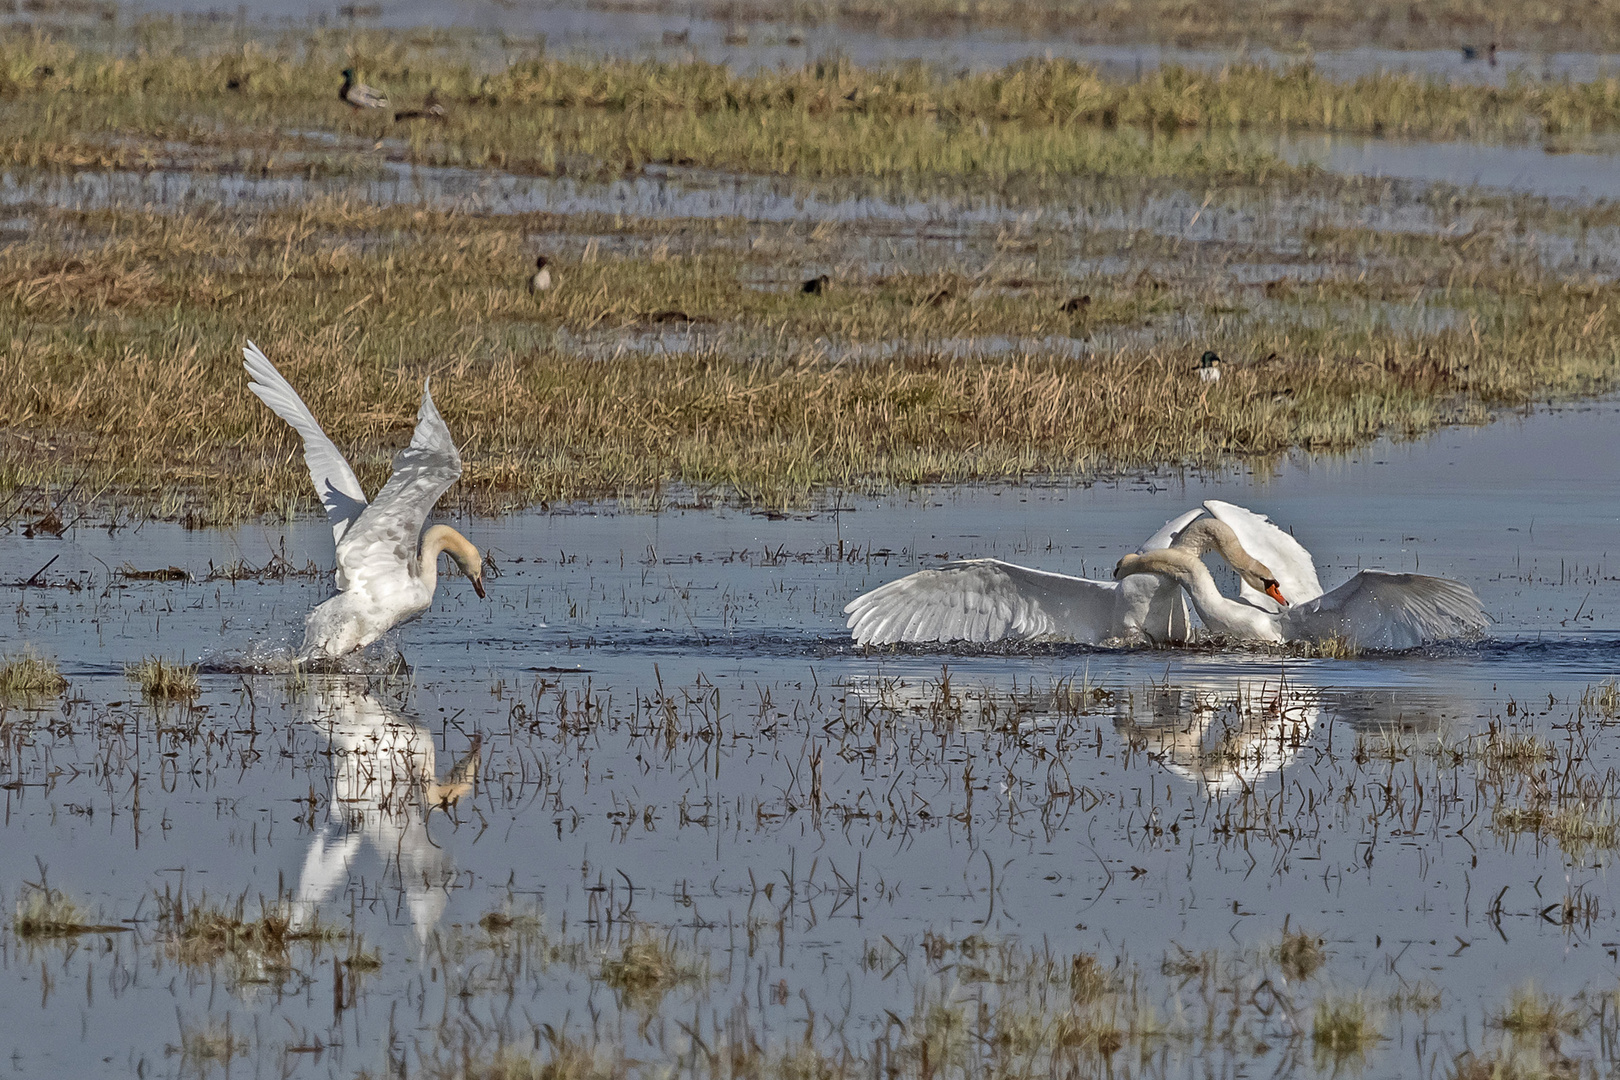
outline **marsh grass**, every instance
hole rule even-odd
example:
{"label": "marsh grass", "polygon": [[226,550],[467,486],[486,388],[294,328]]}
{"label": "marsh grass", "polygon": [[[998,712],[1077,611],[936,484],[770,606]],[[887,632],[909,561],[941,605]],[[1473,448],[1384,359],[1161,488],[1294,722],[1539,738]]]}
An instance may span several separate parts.
{"label": "marsh grass", "polygon": [[1577,854],[1593,850],[1610,850],[1620,847],[1620,819],[1608,805],[1580,800],[1555,805],[1536,800],[1525,806],[1500,806],[1493,810],[1491,821],[1492,829],[1500,834],[1528,833],[1553,839],[1566,853]]}
{"label": "marsh grass", "polygon": [[[803,501],[819,488],[1084,475],[1167,462],[1210,463],[1225,455],[1270,456],[1295,446],[1343,450],[1385,432],[1414,433],[1531,399],[1597,393],[1616,384],[1620,313],[1607,288],[1560,282],[1515,266],[1483,261],[1447,286],[1471,314],[1466,322],[1419,334],[1359,320],[1306,326],[1284,313],[1231,327],[1215,343],[1230,359],[1226,378],[1209,393],[1189,375],[1188,343],[1147,341],[1076,359],[1034,345],[992,355],[959,355],[929,343],[961,334],[1071,335],[1058,304],[1071,286],[1055,275],[1033,288],[993,289],[939,306],[924,301],[946,276],[925,274],[859,281],[817,299],[749,287],[743,263],[710,254],[582,259],[557,297],[538,304],[522,290],[523,232],[559,224],[543,215],[507,219],[320,200],[294,209],[239,215],[208,209],[179,218],[144,211],[50,212],[31,236],[0,251],[0,310],[12,329],[11,347],[0,351],[0,408],[12,437],[0,441],[0,487],[20,509],[113,498],[143,513],[199,525],[308,511],[315,503],[291,433],[244,389],[239,348],[250,333],[283,370],[373,491],[409,435],[425,375],[435,375],[436,399],[462,449],[467,472],[453,494],[468,509],[495,510],[537,502],[636,495],[676,483],[704,497],[774,504]],[[669,354],[630,348],[598,359],[570,352],[558,334],[635,325],[642,311],[680,303],[760,343]],[[1196,288],[1141,278],[1096,285],[1093,324],[1132,323],[1196,301]],[[897,357],[853,362],[828,354],[827,341],[914,341]],[[1341,286],[1360,293],[1384,287],[1361,273]],[[1321,285],[1315,303],[1337,303],[1339,286]]]}
{"label": "marsh grass", "polygon": [[127,931],[128,927],[95,922],[85,908],[61,891],[42,883],[38,885],[27,884],[17,903],[12,923],[12,930],[20,940],[37,942],[60,938],[69,938],[88,933],[114,933]]}
{"label": "marsh grass", "polygon": [[153,656],[125,666],[125,677],[139,684],[144,696],[155,701],[176,701],[193,699],[201,692],[197,666]]}
{"label": "marsh grass", "polygon": [[[794,67],[739,72],[705,61],[555,59],[517,48],[504,68],[481,61],[473,41],[376,31],[302,36],[293,47],[154,35],[138,53],[15,34],[0,46],[0,91],[9,101],[0,125],[0,162],[24,168],[149,168],[159,165],[270,175],[365,175],[380,163],[372,148],[384,137],[389,156],[414,163],[601,178],[655,163],[812,177],[847,176],[1001,184],[1081,172],[1141,176],[1285,176],[1296,172],[1254,141],[1229,137],[1251,131],[1325,131],[1449,138],[1584,134],[1620,125],[1620,87],[1608,80],[1578,83],[1514,77],[1497,87],[1389,72],[1336,81],[1305,63],[1287,68],[1240,62],[1209,71],[1162,65],[1134,81],[1111,81],[1086,64],[1060,59],[1030,60],[992,71],[947,72],[919,63],[868,69],[834,56]],[[383,116],[352,111],[336,99],[340,68],[350,65],[401,101],[436,93],[448,111],[444,123],[393,126]],[[1194,137],[1169,141],[1155,136],[1179,131]],[[339,145],[311,133],[339,134]]]}
{"label": "marsh grass", "polygon": [[1548,1037],[1560,1034],[1578,1034],[1585,1024],[1586,1016],[1578,1006],[1555,995],[1539,991],[1533,986],[1527,986],[1514,991],[1506,1008],[1494,1017],[1494,1023],[1504,1030],[1517,1035]]}
{"label": "marsh grass", "polygon": [[1326,962],[1327,958],[1323,939],[1302,930],[1284,931],[1282,939],[1275,949],[1275,958],[1283,971],[1293,982],[1303,982],[1312,978]]}
{"label": "marsh grass", "polygon": [[[157,920],[173,958],[186,966],[207,967],[221,960],[233,961],[240,973],[262,967],[285,967],[289,949],[295,942],[318,946],[350,938],[349,931],[317,920],[298,922],[285,905],[260,903],[259,916],[249,918],[245,896],[227,905],[211,903],[206,895],[190,898],[167,890],[157,897]],[[351,965],[371,969],[378,965],[374,956],[354,941],[349,954]]]}
{"label": "marsh grass", "polygon": [[1337,997],[1330,995],[1316,1001],[1311,1030],[1311,1040],[1317,1054],[1338,1061],[1348,1058],[1362,1058],[1382,1040],[1377,1019],[1361,996]]}
{"label": "marsh grass", "polygon": [[658,1007],[665,994],[676,987],[701,981],[705,975],[703,967],[676,944],[670,936],[639,928],[626,938],[617,949],[602,959],[599,978],[633,1008],[648,1010]]}
{"label": "marsh grass", "polygon": [[1267,45],[1287,51],[1334,48],[1445,48],[1496,40],[1505,48],[1540,50],[1613,51],[1620,45],[1620,19],[1609,9],[1575,0],[1558,0],[1515,8],[1511,13],[1469,0],[1430,0],[1424,3],[1304,3],[1299,0],[1224,0],[1192,6],[1173,0],[1136,0],[1132,3],[1104,5],[1078,0],[1048,0],[1035,4],[1006,0],[637,0],[591,0],[591,6],[721,20],[746,28],[750,23],[788,21],[793,25],[835,25],[852,31],[922,34],[994,29],[1011,30],[1034,36],[1061,34],[1089,42],[1158,43],[1186,48]]}
{"label": "marsh grass", "polygon": [[23,700],[57,696],[66,690],[69,684],[54,661],[41,656],[31,648],[25,648],[22,652],[0,655],[0,699]]}
{"label": "marsh grass", "polygon": [[214,1065],[222,1063],[228,1066],[233,1059],[247,1056],[252,1048],[252,1041],[247,1034],[234,1029],[229,1015],[223,1020],[209,1020],[199,1025],[181,1024],[179,1046],[169,1046],[170,1053],[179,1055],[183,1060],[191,1063],[205,1075]]}

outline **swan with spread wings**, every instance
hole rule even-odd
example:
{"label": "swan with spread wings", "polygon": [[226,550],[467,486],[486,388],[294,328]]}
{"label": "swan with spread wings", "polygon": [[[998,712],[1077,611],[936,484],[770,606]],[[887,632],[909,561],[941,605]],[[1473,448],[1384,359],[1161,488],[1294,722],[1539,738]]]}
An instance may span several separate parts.
{"label": "swan with spread wings", "polygon": [[243,349],[250,390],[304,439],[306,464],[332,525],[336,549],[336,583],[340,592],[310,611],[298,662],[335,659],[371,644],[393,627],[429,609],[436,591],[438,555],[448,554],[471,583],[479,598],[485,597],[481,553],[463,535],[447,525],[425,525],[434,505],[461,475],[463,463],[426,385],[411,443],[395,458],[392,476],[369,503],[352,468],[321,428],[302,399],[251,340]]}

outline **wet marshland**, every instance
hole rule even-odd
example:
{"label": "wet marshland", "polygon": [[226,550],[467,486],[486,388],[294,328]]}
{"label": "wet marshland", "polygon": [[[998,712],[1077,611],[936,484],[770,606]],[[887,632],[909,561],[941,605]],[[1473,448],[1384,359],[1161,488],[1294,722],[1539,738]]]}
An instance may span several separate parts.
{"label": "wet marshland", "polygon": [[[1177,1075],[1200,1061],[1233,1070],[1365,1068],[1372,1075],[1450,1074],[1464,1054],[1606,1069],[1613,1030],[1615,907],[1607,870],[1615,846],[1612,670],[1620,590],[1606,544],[1614,512],[1590,496],[1616,483],[1614,462],[1582,451],[1617,419],[1612,405],[1540,413],[1258,475],[1160,475],[1104,486],[927,490],[787,516],[666,505],[638,514],[597,506],[461,523],[500,568],[487,605],[454,586],[397,640],[410,671],[380,655],[357,675],[266,675],[324,589],[321,525],[190,532],[160,523],[5,540],[7,565],[37,572],[15,595],[15,634],[63,663],[66,693],[5,708],[6,899],[23,910],[43,885],[77,901],[94,930],[60,938],[9,929],[3,989],[15,1058],[26,1072],[169,1075],[231,1064],[237,1074],[324,1075],[445,1070],[515,1051],[693,1062],[749,1045],[774,1062],[795,1055],[973,1073],[1054,1052],[1089,1069]],[[1365,564],[1451,575],[1474,583],[1496,622],[1489,641],[1397,657],[1312,661],[1263,651],[1021,649],[1001,653],[861,653],[841,634],[841,604],[861,590],[938,558],[985,553],[1049,568],[1103,573],[1121,545],[1205,496],[1266,508],[1305,539],[1330,582]],[[149,699],[123,669],[152,653],[202,662],[197,694],[168,702]],[[227,921],[283,913],[282,938],[206,933],[186,922],[186,905]],[[1370,1027],[1347,1051],[1312,1035],[1354,1003]],[[1513,1010],[1556,1012],[1546,1031]]]}
{"label": "wet marshland", "polygon": [[[467,436],[468,477],[440,508],[488,554],[486,603],[447,576],[431,611],[338,675],[287,671],[306,611],[330,591],[330,530],[308,516],[303,469],[281,445],[267,515],[219,512],[188,456],[159,497],[95,498],[89,470],[60,469],[45,417],[70,415],[82,392],[2,429],[0,674],[0,1047],[20,1076],[377,1076],[1609,1075],[1620,1039],[1620,927],[1608,868],[1620,844],[1614,732],[1620,721],[1615,405],[1601,370],[1479,394],[1382,360],[1412,392],[1409,439],[1056,477],[1015,465],[980,485],[911,483],[922,471],[766,496],[737,485],[607,479],[620,498],[549,499],[489,481],[496,439]],[[1028,188],[807,178],[654,163],[599,177],[415,163],[408,139],[300,129],[290,168],[226,167],[178,137],[142,168],[7,168],[0,186],[9,340],[127,359],[211,319],[244,333],[232,297],[313,278],[334,293],[285,311],[390,357],[402,332],[480,366],[501,355],[719,364],[782,357],[830,377],[865,364],[1061,357],[1083,376],[1107,357],[1188,357],[1215,339],[1232,362],[1220,408],[1287,413],[1312,393],[1304,354],[1494,350],[1532,294],[1581,293],[1571,349],[1608,330],[1607,280],[1620,268],[1608,147],[1599,138],[1493,145],[1243,132],[1228,159],[1316,169],[1151,179],[1090,175]],[[1494,622],[1486,639],[1403,654],[1324,659],[1259,648],[855,650],[843,629],[843,604],[873,586],[949,558],[984,556],[1097,577],[1168,518],[1208,497],[1250,505],[1297,533],[1330,587],[1364,566],[1446,575],[1474,586]],[[818,45],[755,26],[748,56],[707,22],[665,45],[666,16],[582,11],[552,28],[620,53],[697,52],[745,68],[805,62]],[[367,265],[405,276],[426,250],[462,277],[443,317],[380,304]],[[243,229],[245,258],[188,234],[310,208],[294,240]],[[224,285],[188,293],[157,264],[200,246]],[[1392,55],[1446,77],[1498,80],[1504,71],[1438,51]],[[533,249],[556,256],[559,290],[538,304],[519,289]],[[849,46],[858,63],[887,63],[923,46],[879,34]],[[1317,60],[1334,78],[1399,64],[1369,49]],[[958,41],[970,68],[1010,63],[1000,37]],[[1605,60],[1570,54],[1533,61],[1574,78],[1600,78]],[[1075,54],[1121,77],[1143,54],[1099,46]],[[403,438],[371,416],[369,478]],[[1208,132],[1142,140],[1199,161]],[[470,272],[440,245],[457,234],[491,265]],[[825,269],[835,281],[823,302],[798,295],[800,279]],[[459,369],[434,389],[453,411]],[[261,463],[231,456],[232,484]]]}

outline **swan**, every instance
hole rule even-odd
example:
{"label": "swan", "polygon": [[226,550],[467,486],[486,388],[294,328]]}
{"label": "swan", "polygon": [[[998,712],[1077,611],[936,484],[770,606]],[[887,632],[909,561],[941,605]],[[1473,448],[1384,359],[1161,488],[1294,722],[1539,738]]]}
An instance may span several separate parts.
{"label": "swan", "polygon": [[[1173,545],[1123,556],[1116,568],[1115,578],[1123,581],[1147,572],[1182,586],[1207,629],[1230,637],[1270,642],[1340,640],[1360,649],[1405,650],[1433,641],[1464,637],[1482,630],[1488,621],[1476,594],[1464,583],[1426,575],[1364,570],[1330,592],[1322,592],[1309,551],[1263,516],[1234,505],[1211,500],[1205,504],[1212,516],[1193,521],[1201,542],[1214,545],[1243,579],[1242,594],[1237,600],[1221,595],[1196,545]],[[1277,585],[1255,593],[1251,582],[1257,578]],[[1251,548],[1265,554],[1265,561],[1255,558]]]}
{"label": "swan", "polygon": [[447,553],[470,581],[478,597],[485,598],[481,555],[476,547],[452,527],[440,524],[424,529],[428,513],[463,471],[459,454],[426,385],[411,444],[395,458],[392,476],[369,505],[353,470],[316,421],[304,402],[251,340],[244,349],[245,366],[250,378],[249,389],[304,439],[306,464],[332,524],[336,551],[336,583],[341,592],[311,610],[298,662],[336,658],[371,644],[391,628],[427,610],[436,590],[438,555]]}
{"label": "swan", "polygon": [[[974,559],[916,572],[854,598],[844,609],[855,643],[863,645],[903,642],[990,642],[1008,639],[1060,638],[1090,645],[1110,640],[1185,641],[1191,629],[1185,602],[1173,583],[1155,579],[1153,574],[1130,576],[1114,581],[1099,581],[1032,569],[993,559]],[[1137,550],[1143,553],[1176,544],[1199,556],[1217,544],[1217,538],[1196,522],[1206,511],[1197,507],[1169,521]],[[1261,593],[1279,586],[1269,575],[1254,575],[1242,567],[1246,587]]]}

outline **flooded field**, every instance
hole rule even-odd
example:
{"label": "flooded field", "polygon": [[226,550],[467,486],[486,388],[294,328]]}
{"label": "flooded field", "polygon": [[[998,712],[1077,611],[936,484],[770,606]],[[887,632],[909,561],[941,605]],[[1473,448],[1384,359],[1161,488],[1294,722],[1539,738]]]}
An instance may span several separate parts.
{"label": "flooded field", "polygon": [[[0,55],[0,749],[0,1053],[22,1077],[753,1078],[1119,1076],[1601,1077],[1620,1069],[1620,906],[1607,872],[1620,845],[1620,571],[1610,557],[1620,518],[1620,309],[1614,62],[1538,24],[1493,53],[1466,11],[1445,31],[1354,34],[1361,13],[1306,12],[1290,42],[1224,36],[1243,16],[1211,3],[1205,30],[1164,8],[1149,46],[1059,4],[1043,18],[987,0],[944,22],[931,1],[744,11],[650,1],[634,4],[273,5],[261,11],[19,6]],[[1100,579],[1166,520],[1211,498],[1263,511],[1309,547],[1328,589],[1368,567],[1454,578],[1475,590],[1492,622],[1482,637],[1395,654],[1199,641],[1185,648],[853,646],[843,606],[874,587],[953,558],[986,557]],[[466,468],[437,509],[484,553],[483,589],[447,573],[428,612],[335,671],[295,668],[306,613],[332,593],[333,545],[295,439],[245,388],[244,339],[262,344],[373,493],[430,386]],[[345,65],[392,96],[388,110],[338,99]],[[1620,47],[1595,21],[1591,48]]]}
{"label": "flooded field", "polygon": [[[1610,561],[1617,462],[1585,451],[1620,419],[1620,406],[1600,405],[1519,416],[1334,460],[1300,458],[1268,473],[1164,474],[1097,487],[938,488],[885,500],[843,498],[795,516],[681,508],[630,515],[602,507],[459,521],[499,568],[486,605],[454,586],[396,641],[410,672],[378,654],[369,675],[254,675],[293,645],[304,611],[326,594],[324,525],[189,532],[164,524],[0,540],[16,578],[13,636],[61,662],[66,693],[4,704],[4,902],[24,912],[49,888],[77,905],[82,932],[7,927],[0,984],[10,1057],[26,1075],[460,1075],[536,1061],[634,1074],[675,1063],[708,1076],[765,1069],[998,1076],[1041,1060],[1129,1076],[1219,1071],[1444,1076],[1493,1066],[1607,1072],[1615,1033],[1614,756],[1620,580]],[[1209,496],[1250,504],[1297,531],[1331,585],[1361,566],[1420,570],[1470,582],[1496,622],[1484,642],[1333,662],[1244,650],[853,650],[842,629],[842,604],[871,586],[947,557],[984,555],[1096,575],[1170,515]],[[194,697],[147,699],[123,669],[153,654],[203,664]]]}

